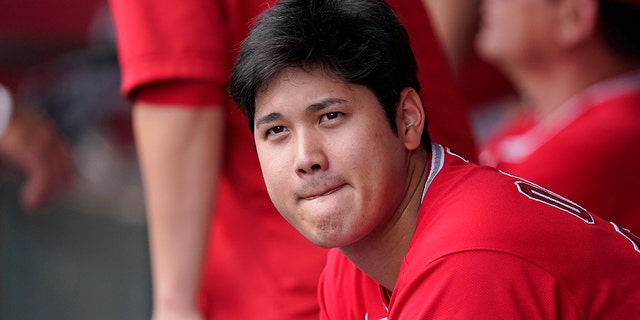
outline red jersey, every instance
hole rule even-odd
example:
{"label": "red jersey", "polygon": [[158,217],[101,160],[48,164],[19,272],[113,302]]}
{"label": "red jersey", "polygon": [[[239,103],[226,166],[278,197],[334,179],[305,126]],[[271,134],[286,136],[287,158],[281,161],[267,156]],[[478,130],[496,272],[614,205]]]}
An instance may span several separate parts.
{"label": "red jersey", "polygon": [[[264,184],[248,122],[226,93],[229,74],[242,40],[248,32],[254,18],[276,1],[260,0],[188,0],[177,3],[170,0],[110,0],[116,26],[120,62],[123,74],[122,92],[129,95],[149,84],[186,80],[210,83],[216,100],[206,105],[219,105],[226,109],[225,159],[215,210],[215,218],[205,270],[203,295],[208,319],[318,319],[317,284],[326,256],[326,250],[315,247],[290,226],[278,213],[271,203]],[[447,118],[447,122],[434,120],[432,133],[433,139],[457,146],[456,150],[468,156],[474,156],[471,134],[444,55],[431,28],[427,14],[420,0],[390,0],[390,4],[396,11],[410,34],[419,69],[419,79],[423,85],[422,93],[430,119]]]}
{"label": "red jersey", "polygon": [[640,191],[640,150],[640,107],[640,70],[623,76],[591,86],[566,102],[541,121],[525,116],[512,124],[486,145],[480,155],[481,163],[493,166],[535,182],[583,205],[603,218],[640,233],[640,202],[638,198]]}
{"label": "red jersey", "polygon": [[335,248],[330,253],[320,286],[321,319],[596,319],[634,319],[640,314],[640,238],[623,229],[588,212],[576,204],[525,180],[498,171],[492,168],[468,163],[439,145],[434,145],[431,166],[415,232],[403,261],[396,285],[388,300],[380,286],[360,271]]}

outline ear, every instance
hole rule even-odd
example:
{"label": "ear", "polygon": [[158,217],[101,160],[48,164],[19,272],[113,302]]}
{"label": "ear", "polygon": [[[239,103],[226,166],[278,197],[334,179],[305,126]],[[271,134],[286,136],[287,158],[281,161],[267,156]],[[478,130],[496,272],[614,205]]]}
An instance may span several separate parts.
{"label": "ear", "polygon": [[419,95],[413,88],[405,88],[402,92],[397,110],[396,121],[399,137],[404,143],[405,147],[409,150],[416,150],[421,144],[421,138],[425,123],[425,111]]}
{"label": "ear", "polygon": [[560,44],[564,46],[575,46],[589,37],[594,34],[596,28],[599,8],[596,0],[561,0],[559,4],[559,9],[560,27],[556,37]]}

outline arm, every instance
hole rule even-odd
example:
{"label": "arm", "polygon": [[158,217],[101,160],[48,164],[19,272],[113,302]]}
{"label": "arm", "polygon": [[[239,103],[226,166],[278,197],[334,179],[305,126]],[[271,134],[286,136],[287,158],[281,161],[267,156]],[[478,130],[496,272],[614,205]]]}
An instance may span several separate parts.
{"label": "arm", "polygon": [[473,44],[478,16],[479,5],[480,1],[476,0],[422,0],[431,18],[437,37],[439,38],[454,74],[458,73],[465,58],[473,48]]}
{"label": "arm", "polygon": [[53,197],[57,192],[71,187],[75,178],[74,166],[70,148],[50,120],[29,109],[23,108],[15,108],[10,114],[6,128],[0,139],[0,157],[25,175],[26,181],[22,187],[21,202],[26,209],[33,210],[43,205]]}
{"label": "arm", "polygon": [[[217,1],[186,1],[178,6],[172,0],[110,0],[118,44],[118,56],[122,72],[122,92],[134,102],[134,130],[145,190],[145,202],[147,211],[153,287],[153,319],[201,319],[197,306],[197,293],[200,288],[203,262],[217,181],[222,161],[221,155],[224,111],[218,107],[225,101],[227,71],[224,57],[227,51],[224,20],[220,10],[224,7]],[[204,82],[209,89],[194,94],[190,89],[186,94],[183,81],[199,83]],[[207,92],[218,97],[210,97]]]}
{"label": "arm", "polygon": [[220,155],[223,141],[224,119],[223,108],[192,109],[137,103],[134,107],[134,127],[145,189],[150,242],[153,286],[153,318],[157,320],[164,319],[199,319],[196,303],[207,239],[207,233],[213,205],[212,197],[215,193],[222,160]]}

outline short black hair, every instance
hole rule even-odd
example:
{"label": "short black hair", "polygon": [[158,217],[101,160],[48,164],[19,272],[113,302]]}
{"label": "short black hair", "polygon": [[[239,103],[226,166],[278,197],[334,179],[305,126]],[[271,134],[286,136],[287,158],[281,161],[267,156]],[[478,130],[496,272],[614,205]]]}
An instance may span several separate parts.
{"label": "short black hair", "polygon": [[[417,76],[417,64],[411,48],[408,34],[391,8],[383,0],[281,0],[261,16],[243,43],[231,76],[229,91],[236,104],[248,118],[250,129],[254,130],[255,102],[256,96],[268,85],[271,79],[287,68],[300,68],[304,70],[319,69],[346,82],[365,86],[373,92],[382,106],[393,131],[397,130],[395,123],[396,109],[402,90],[409,87],[420,93],[420,85]],[[425,124],[422,144],[426,146],[430,141]]]}

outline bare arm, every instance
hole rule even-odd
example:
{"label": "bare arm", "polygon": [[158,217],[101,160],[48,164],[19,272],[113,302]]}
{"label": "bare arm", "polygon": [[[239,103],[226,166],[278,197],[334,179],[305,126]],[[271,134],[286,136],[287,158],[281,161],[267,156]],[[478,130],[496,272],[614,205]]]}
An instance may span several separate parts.
{"label": "bare arm", "polygon": [[76,176],[70,147],[65,139],[61,136],[52,122],[47,118],[27,108],[16,108],[12,114],[5,132],[0,138],[0,159],[5,160],[24,174],[26,179],[21,191],[21,203],[26,210],[34,210],[43,206],[59,192],[69,189],[73,186]]}
{"label": "bare arm", "polygon": [[479,0],[422,0],[431,18],[436,34],[440,40],[449,61],[454,74],[457,74],[465,58],[472,48],[478,19]]}
{"label": "bare arm", "polygon": [[224,116],[221,108],[192,109],[137,103],[134,107],[134,129],[145,188],[152,268],[154,319],[200,319],[196,305],[213,203],[222,161],[221,151],[223,142]]}

